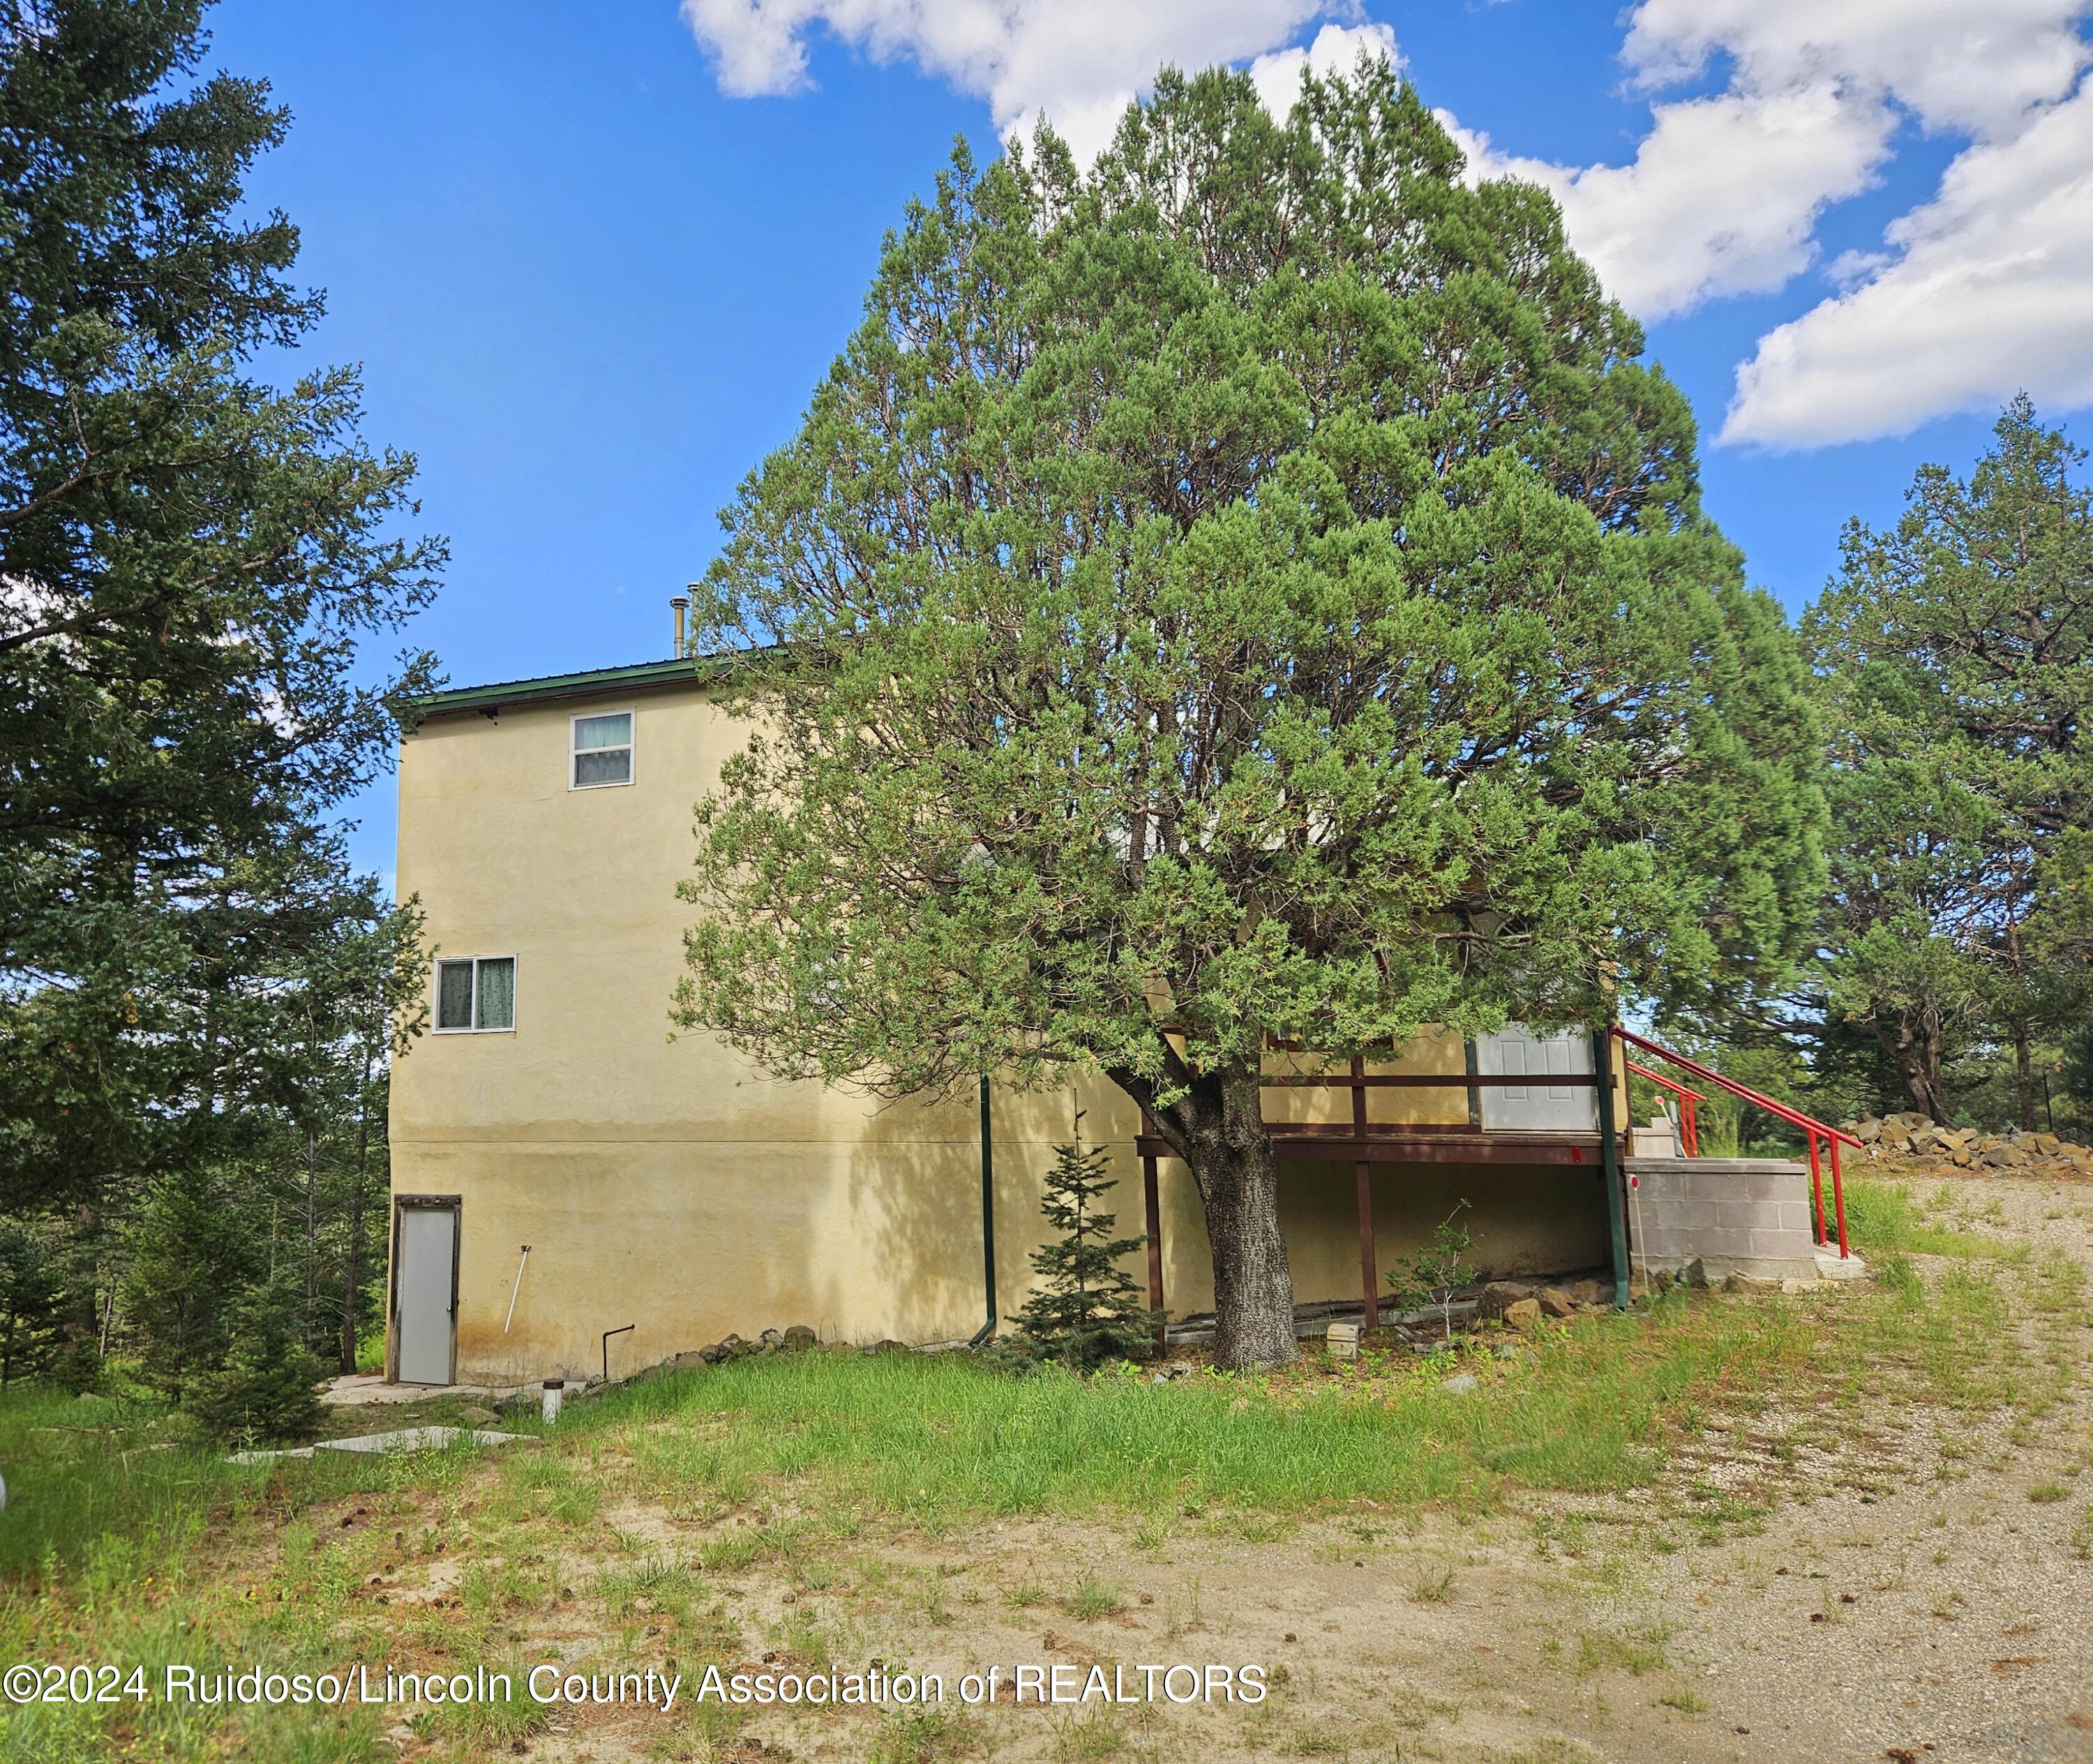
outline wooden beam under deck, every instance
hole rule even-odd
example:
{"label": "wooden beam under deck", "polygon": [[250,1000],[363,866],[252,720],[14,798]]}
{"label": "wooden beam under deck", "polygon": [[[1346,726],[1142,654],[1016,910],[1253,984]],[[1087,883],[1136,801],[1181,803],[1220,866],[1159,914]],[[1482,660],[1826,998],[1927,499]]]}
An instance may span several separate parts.
{"label": "wooden beam under deck", "polygon": [[[1328,1127],[1311,1124],[1270,1124],[1275,1159],[1287,1162],[1306,1162],[1599,1166],[1601,1140],[1598,1134],[1524,1134],[1480,1132],[1471,1128],[1452,1126],[1427,1131],[1379,1128],[1363,1136],[1347,1125]],[[1176,1151],[1162,1138],[1143,1134],[1137,1139],[1137,1150],[1143,1158],[1176,1159]]]}

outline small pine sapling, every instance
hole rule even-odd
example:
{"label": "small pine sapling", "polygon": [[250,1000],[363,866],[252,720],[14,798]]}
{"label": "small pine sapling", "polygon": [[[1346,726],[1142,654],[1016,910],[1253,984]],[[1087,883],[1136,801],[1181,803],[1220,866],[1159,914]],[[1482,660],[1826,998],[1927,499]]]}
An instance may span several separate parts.
{"label": "small pine sapling", "polygon": [[1145,1246],[1146,1236],[1114,1240],[1115,1215],[1098,1210],[1100,1198],[1116,1184],[1107,1173],[1111,1154],[1103,1146],[1082,1147],[1077,1114],[1076,1141],[1056,1146],[1040,1210],[1057,1239],[1033,1254],[1030,1263],[1044,1281],[1017,1314],[1020,1341],[1033,1356],[1086,1370],[1108,1359],[1132,1357],[1148,1350],[1161,1317],[1142,1305],[1135,1282],[1119,1264],[1120,1259]]}
{"label": "small pine sapling", "polygon": [[326,1376],[326,1366],[305,1344],[297,1328],[297,1296],[284,1282],[263,1284],[233,1301],[229,1346],[223,1365],[198,1379],[191,1408],[212,1436],[228,1443],[245,1445],[300,1445],[318,1434],[325,1413],[317,1390]]}
{"label": "small pine sapling", "polygon": [[[1395,1302],[1402,1311],[1421,1309],[1428,1306],[1448,1307],[1454,1291],[1471,1281],[1477,1272],[1462,1259],[1472,1244],[1472,1234],[1455,1222],[1470,1203],[1462,1198],[1445,1220],[1437,1224],[1428,1242],[1410,1257],[1397,1259],[1388,1276]],[[1450,1313],[1441,1308],[1445,1337],[1450,1341]]]}

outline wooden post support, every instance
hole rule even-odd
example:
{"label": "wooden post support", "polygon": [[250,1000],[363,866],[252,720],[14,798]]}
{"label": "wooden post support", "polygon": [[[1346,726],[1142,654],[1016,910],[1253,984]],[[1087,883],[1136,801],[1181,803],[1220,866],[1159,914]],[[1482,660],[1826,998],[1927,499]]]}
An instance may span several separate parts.
{"label": "wooden post support", "polygon": [[1153,1155],[1142,1157],[1146,1217],[1149,1308],[1156,1315],[1155,1348],[1159,1354],[1167,1349],[1166,1326],[1162,1319],[1164,1299],[1157,1159]]}
{"label": "wooden post support", "polygon": [[1624,1310],[1629,1306],[1631,1272],[1623,1192],[1623,1176],[1612,1082],[1612,1029],[1610,1023],[1592,1029],[1592,1037],[1603,1179],[1606,1193],[1610,1236],[1615,1279],[1615,1306]]}
{"label": "wooden post support", "polygon": [[1378,1277],[1373,1224],[1371,1187],[1371,1163],[1361,1159],[1355,1164],[1358,1232],[1363,1300],[1363,1328],[1371,1331],[1379,1326]]}
{"label": "wooden post support", "polygon": [[[1355,1164],[1358,1222],[1363,1288],[1363,1331],[1371,1331],[1379,1327],[1379,1283],[1373,1226],[1370,1161],[1362,1157]],[[1363,1142],[1368,1130],[1364,1057],[1354,1055],[1350,1062],[1353,1128],[1355,1136]]]}

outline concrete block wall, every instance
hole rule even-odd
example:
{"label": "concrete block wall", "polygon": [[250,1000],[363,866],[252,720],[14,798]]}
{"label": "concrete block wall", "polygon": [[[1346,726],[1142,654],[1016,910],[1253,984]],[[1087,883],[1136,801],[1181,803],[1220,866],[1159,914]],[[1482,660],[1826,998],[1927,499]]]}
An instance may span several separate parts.
{"label": "concrete block wall", "polygon": [[1623,1159],[1625,1170],[1637,1181],[1627,1196],[1632,1259],[1637,1272],[1680,1272],[1698,1259],[1711,1280],[1736,1273],[1750,1279],[1814,1279],[1817,1274],[1807,1168],[1798,1161],[1748,1159],[1632,1157]]}

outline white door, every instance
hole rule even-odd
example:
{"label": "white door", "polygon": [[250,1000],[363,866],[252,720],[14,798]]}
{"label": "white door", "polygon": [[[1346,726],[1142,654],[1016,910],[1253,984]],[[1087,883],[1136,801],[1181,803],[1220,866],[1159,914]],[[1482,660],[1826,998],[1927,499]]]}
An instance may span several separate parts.
{"label": "white door", "polygon": [[402,1383],[445,1385],[452,1382],[457,1211],[451,1206],[402,1205],[399,1210],[398,1262],[395,1274],[398,1331],[397,1379]]}
{"label": "white door", "polygon": [[1507,1024],[1500,1032],[1476,1039],[1477,1068],[1480,1076],[1531,1078],[1534,1082],[1483,1087],[1480,1092],[1481,1120],[1485,1130],[1545,1130],[1597,1131],[1597,1092],[1592,1086],[1548,1083],[1549,1077],[1592,1073],[1591,1036],[1581,1029],[1536,1029],[1520,1024]]}

